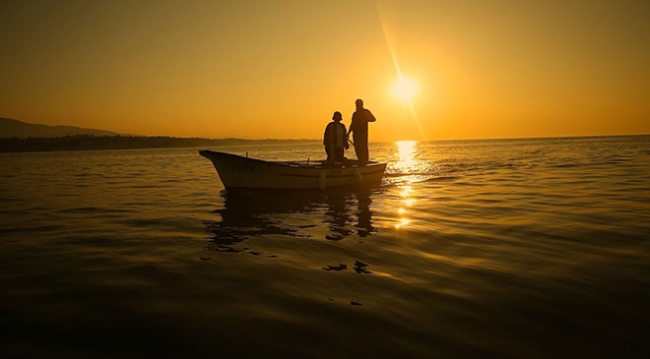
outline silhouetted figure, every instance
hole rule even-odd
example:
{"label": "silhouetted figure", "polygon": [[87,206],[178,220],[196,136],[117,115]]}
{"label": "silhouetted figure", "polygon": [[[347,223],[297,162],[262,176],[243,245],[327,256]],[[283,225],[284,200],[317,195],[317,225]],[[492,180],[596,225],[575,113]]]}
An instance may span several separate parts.
{"label": "silhouetted figure", "polygon": [[341,123],[342,117],[341,112],[335,111],[332,118],[333,121],[328,124],[325,129],[323,142],[327,156],[327,163],[332,164],[335,162],[344,162],[345,158],[344,154],[345,150],[349,148],[347,130],[344,124]]}
{"label": "silhouetted figure", "polygon": [[356,110],[353,114],[348,135],[352,131],[356,156],[357,156],[360,166],[367,164],[369,160],[368,143],[368,123],[377,121],[374,116],[368,109],[363,107],[363,100],[358,98],[355,102]]}

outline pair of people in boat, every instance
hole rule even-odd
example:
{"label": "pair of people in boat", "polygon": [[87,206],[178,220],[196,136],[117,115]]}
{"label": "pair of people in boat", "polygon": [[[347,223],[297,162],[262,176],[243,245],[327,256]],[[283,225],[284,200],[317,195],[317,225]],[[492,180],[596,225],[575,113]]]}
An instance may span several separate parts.
{"label": "pair of people in boat", "polygon": [[332,120],[326,127],[323,142],[327,156],[327,162],[331,164],[338,162],[343,163],[347,160],[345,156],[345,150],[349,149],[349,136],[351,132],[353,136],[353,144],[355,148],[355,152],[360,166],[366,165],[369,161],[368,142],[368,123],[376,121],[375,117],[368,109],[364,108],[364,104],[362,99],[355,100],[356,109],[353,113],[349,131],[342,122],[342,114],[338,111],[334,112]]}

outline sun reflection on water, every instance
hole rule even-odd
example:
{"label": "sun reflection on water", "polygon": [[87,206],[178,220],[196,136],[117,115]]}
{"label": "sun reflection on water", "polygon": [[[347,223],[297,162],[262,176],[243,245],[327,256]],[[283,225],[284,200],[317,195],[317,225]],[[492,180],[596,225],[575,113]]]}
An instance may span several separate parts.
{"label": "sun reflection on water", "polygon": [[411,221],[408,217],[408,208],[412,206],[416,201],[412,198],[413,188],[411,185],[403,185],[400,189],[401,205],[397,210],[398,218],[398,222],[395,226],[396,230],[402,228],[409,224]]}
{"label": "sun reflection on water", "polygon": [[405,181],[400,186],[399,194],[400,196],[400,206],[397,210],[397,222],[394,228],[399,229],[407,227],[411,222],[409,215],[409,208],[415,204],[415,200],[413,197],[413,186],[409,185],[417,179],[413,176],[418,176],[421,171],[421,166],[416,159],[417,151],[417,141],[396,141],[398,161],[394,163],[395,170],[404,176],[401,178]]}
{"label": "sun reflection on water", "polygon": [[430,177],[430,169],[429,162],[425,160],[421,160],[419,157],[421,154],[419,150],[417,141],[395,141],[397,160],[390,163],[390,170],[392,174],[392,180],[393,184],[408,183],[408,184],[422,181]]}
{"label": "sun reflection on water", "polygon": [[417,150],[417,141],[397,141],[396,144],[398,152],[399,161],[395,164],[398,168],[403,169],[408,169],[416,165],[415,157]]}

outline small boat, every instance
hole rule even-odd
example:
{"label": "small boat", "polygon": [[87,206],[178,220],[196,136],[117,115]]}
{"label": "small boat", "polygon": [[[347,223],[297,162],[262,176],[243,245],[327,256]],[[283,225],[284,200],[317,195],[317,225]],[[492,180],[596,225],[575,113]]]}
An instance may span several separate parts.
{"label": "small boat", "polygon": [[255,159],[233,154],[209,150],[200,150],[199,154],[209,159],[213,164],[226,190],[249,189],[323,189],[338,187],[373,186],[379,186],[387,164],[371,161],[363,166],[359,166],[356,160],[348,160],[344,163],[329,164],[325,161],[267,161],[259,159]]}

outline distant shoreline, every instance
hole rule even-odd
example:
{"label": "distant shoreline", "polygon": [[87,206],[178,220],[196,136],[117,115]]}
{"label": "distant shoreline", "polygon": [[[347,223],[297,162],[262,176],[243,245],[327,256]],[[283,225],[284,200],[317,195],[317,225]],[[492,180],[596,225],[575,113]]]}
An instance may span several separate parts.
{"label": "distant shoreline", "polygon": [[256,140],[238,139],[234,138],[218,139],[196,138],[183,138],[160,136],[126,136],[120,135],[110,136],[77,135],[61,137],[0,138],[0,152],[40,152],[63,151],[109,150],[130,149],[165,148],[224,146],[244,145],[253,143],[258,145],[303,142],[312,142],[318,140],[278,140],[274,139]]}
{"label": "distant shoreline", "polygon": [[[120,135],[106,136],[84,135],[75,135],[60,137],[30,137],[26,138],[10,137],[0,138],[0,153],[39,152],[72,151],[110,150],[198,147],[241,146],[257,145],[261,146],[268,145],[305,143],[319,143],[318,139],[250,139],[228,138],[220,139],[198,138],[184,138],[164,136],[138,136]],[[434,140],[440,142],[449,142],[466,141],[473,142],[496,141],[518,141],[523,140],[580,139],[618,137],[646,137],[650,134],[631,134],[627,135],[564,136],[552,137],[495,138],[481,139],[456,139]]]}

